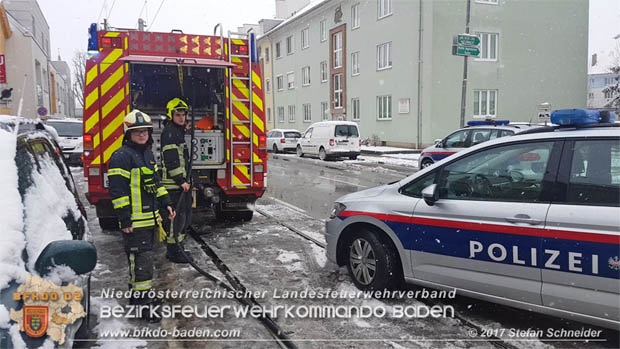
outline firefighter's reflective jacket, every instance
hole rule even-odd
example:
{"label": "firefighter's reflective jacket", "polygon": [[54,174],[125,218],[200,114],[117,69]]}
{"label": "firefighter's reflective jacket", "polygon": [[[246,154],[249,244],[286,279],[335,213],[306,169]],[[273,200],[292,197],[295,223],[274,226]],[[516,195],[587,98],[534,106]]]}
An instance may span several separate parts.
{"label": "firefighter's reflective jacket", "polygon": [[155,214],[158,209],[173,206],[167,191],[162,184],[159,177],[154,157],[149,147],[140,146],[129,141],[113,154],[110,160],[110,168],[108,172],[109,185],[113,206],[120,221],[121,229],[129,227],[140,228],[155,226],[156,222]]}
{"label": "firefighter's reflective jacket", "polygon": [[170,121],[164,129],[161,137],[162,167],[162,182],[165,188],[171,190],[175,190],[180,189],[180,185],[185,182],[189,182],[188,174],[189,164],[189,156],[187,146],[185,140],[185,128]]}

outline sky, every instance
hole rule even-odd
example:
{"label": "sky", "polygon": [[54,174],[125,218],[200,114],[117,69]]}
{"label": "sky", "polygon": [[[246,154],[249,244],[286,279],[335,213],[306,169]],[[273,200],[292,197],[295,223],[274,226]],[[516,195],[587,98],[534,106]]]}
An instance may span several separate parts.
{"label": "sky", "polygon": [[[215,25],[220,22],[224,25],[224,33],[246,23],[256,23],[263,18],[275,18],[275,0],[87,0],[37,0],[50,26],[52,52],[55,59],[60,51],[63,60],[70,62],[76,50],[86,50],[87,40],[87,28],[92,23],[107,17],[110,26],[122,28],[137,28],[137,20],[140,15],[147,21],[147,30],[152,31],[160,31],[167,32],[173,29],[182,29],[185,33],[200,34],[212,33]],[[598,53],[600,59],[605,60],[613,50],[614,42],[620,42],[612,38],[620,34],[620,0],[590,0],[589,29],[589,54]]]}

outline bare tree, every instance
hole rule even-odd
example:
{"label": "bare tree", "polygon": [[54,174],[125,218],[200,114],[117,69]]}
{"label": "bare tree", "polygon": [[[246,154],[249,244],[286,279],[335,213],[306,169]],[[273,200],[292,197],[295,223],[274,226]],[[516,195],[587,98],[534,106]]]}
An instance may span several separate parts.
{"label": "bare tree", "polygon": [[616,44],[615,49],[612,55],[613,56],[611,66],[610,64],[609,70],[613,73],[614,77],[612,84],[607,86],[603,91],[605,93],[611,92],[612,100],[605,105],[605,107],[613,108],[616,112],[620,113],[620,42]]}
{"label": "bare tree", "polygon": [[86,53],[82,51],[77,51],[74,56],[72,60],[74,75],[73,92],[78,101],[82,108],[84,108],[84,98],[85,76],[86,62],[88,58]]}

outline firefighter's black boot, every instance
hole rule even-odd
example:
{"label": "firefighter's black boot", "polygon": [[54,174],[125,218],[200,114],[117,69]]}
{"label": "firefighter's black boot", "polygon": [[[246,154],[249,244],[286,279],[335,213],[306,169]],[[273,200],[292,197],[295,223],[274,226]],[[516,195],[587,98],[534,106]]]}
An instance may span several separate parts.
{"label": "firefighter's black boot", "polygon": [[137,307],[136,311],[140,311],[140,313],[136,313],[144,320],[150,323],[159,323],[161,320],[161,307],[163,304],[163,300],[160,298],[152,298],[148,296],[147,292],[143,292],[142,297],[130,297],[129,304]]}
{"label": "firefighter's black boot", "polygon": [[[181,250],[181,248],[176,244],[167,244],[167,251],[166,256],[169,261],[176,263],[189,263],[189,261],[185,256]],[[184,251],[187,256],[187,257],[191,258],[190,252],[186,250]]]}

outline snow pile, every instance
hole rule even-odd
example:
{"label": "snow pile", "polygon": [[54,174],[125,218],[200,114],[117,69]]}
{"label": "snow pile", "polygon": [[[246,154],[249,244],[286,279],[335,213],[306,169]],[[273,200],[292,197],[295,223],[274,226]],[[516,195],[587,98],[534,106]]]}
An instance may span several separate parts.
{"label": "snow pile", "polygon": [[361,148],[361,152],[365,151],[381,153],[386,153],[403,152],[410,151],[413,149],[382,146],[370,146],[362,145]]}
{"label": "snow pile", "polygon": [[[24,199],[24,206],[27,213],[25,221],[25,232],[27,243],[27,251],[29,256],[38,256],[49,243],[56,240],[72,240],[71,232],[67,230],[63,217],[70,211],[74,217],[80,217],[80,212],[72,194],[66,187],[65,180],[51,158],[46,156],[41,162],[41,172],[33,171],[32,176],[33,184],[28,190]],[[30,258],[28,264],[29,270],[34,270],[35,258]],[[56,200],[48,200],[52,197]]]}
{"label": "snow pile", "polygon": [[277,260],[283,263],[288,272],[295,272],[304,270],[302,263],[300,262],[300,258],[298,254],[293,252],[288,251],[280,250],[280,254],[277,258]]}
{"label": "snow pile", "polygon": [[7,287],[9,282],[15,278],[18,282],[24,282],[26,272],[23,261],[20,257],[25,245],[25,241],[22,233],[23,229],[23,208],[21,198],[18,189],[17,169],[14,161],[17,138],[15,134],[0,129],[0,147],[3,151],[0,154],[0,163],[4,168],[0,173],[0,191],[2,194],[0,216],[0,223],[3,227],[3,231],[0,234],[0,290]]}

